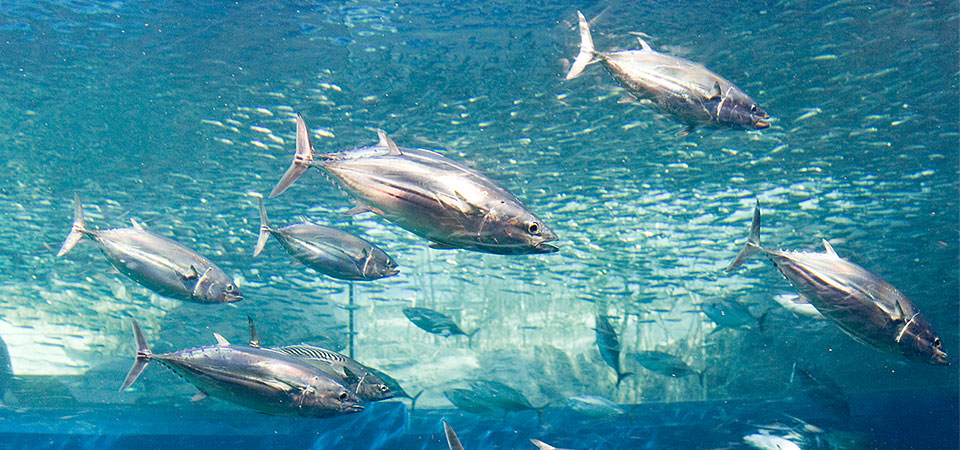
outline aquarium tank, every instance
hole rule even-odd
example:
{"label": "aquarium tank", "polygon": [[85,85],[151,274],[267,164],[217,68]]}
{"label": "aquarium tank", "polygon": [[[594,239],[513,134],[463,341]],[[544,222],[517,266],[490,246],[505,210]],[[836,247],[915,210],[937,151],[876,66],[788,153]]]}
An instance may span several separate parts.
{"label": "aquarium tank", "polygon": [[954,2],[835,0],[640,2],[451,1],[193,2],[16,0],[0,2],[0,269],[0,448],[622,449],[633,448],[958,448],[959,271],[958,3]]}

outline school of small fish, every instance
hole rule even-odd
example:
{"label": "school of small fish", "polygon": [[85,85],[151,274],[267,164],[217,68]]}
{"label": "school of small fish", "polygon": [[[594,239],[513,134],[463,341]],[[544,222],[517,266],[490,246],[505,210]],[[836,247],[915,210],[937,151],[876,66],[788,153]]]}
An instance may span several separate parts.
{"label": "school of small fish", "polygon": [[[495,180],[445,152],[398,145],[384,130],[377,130],[376,143],[324,155],[314,149],[311,136],[335,137],[329,130],[308,128],[306,120],[296,113],[295,151],[292,162],[266,197],[274,202],[307,194],[300,189],[279,197],[313,166],[353,198],[357,204],[348,214],[372,213],[422,239],[431,249],[469,251],[501,258],[548,258],[561,250],[563,236],[536,214],[537,203],[527,204]],[[318,346],[294,342],[272,347],[263,346],[250,318],[250,343],[234,344],[215,332],[215,344],[155,354],[138,322],[131,322],[136,359],[119,390],[131,388],[151,361],[161,363],[197,388],[196,401],[211,396],[267,414],[300,417],[327,417],[364,412],[364,403],[405,396],[415,402],[391,376],[339,352]],[[755,202],[752,215],[740,212],[738,218],[753,217],[747,242],[725,270],[733,273],[754,255],[764,255],[793,287],[797,294],[778,294],[775,301],[798,317],[828,320],[857,342],[905,360],[936,365],[949,365],[947,351],[931,323],[913,302],[878,275],[841,257],[826,238],[823,252],[775,250],[760,245],[760,201]],[[682,137],[700,128],[760,131],[771,126],[771,116],[751,97],[733,83],[695,62],[654,49],[638,36],[639,49],[604,52],[596,50],[588,21],[578,10],[579,50],[565,78],[576,96],[576,80],[592,63],[598,63],[636,100],[683,125]],[[65,257],[84,237],[90,238],[119,273],[162,297],[205,305],[259,301],[240,292],[239,283],[199,251],[146,228],[132,218],[130,228],[90,229],[79,192],[74,197],[73,224],[56,257]],[[374,284],[418,263],[394,259],[387,253],[389,242],[372,242],[345,230],[303,221],[280,227],[271,224],[260,186],[249,186],[257,200],[260,220],[256,243],[250,245],[254,257],[275,257],[267,247],[272,237],[291,259],[323,276],[339,280]],[[589,299],[597,305],[593,329],[598,356],[610,367],[596,373],[620,386],[630,375],[622,362],[668,379],[696,379],[702,388],[710,370],[651,345],[627,346],[618,334],[615,315],[610,315],[603,299]],[[476,414],[505,414],[512,411],[543,411],[554,402],[535,407],[517,388],[496,380],[465,379],[443,390],[443,397],[460,410]],[[700,302],[692,313],[705,315],[715,324],[712,334],[742,329],[763,330],[768,311],[757,314],[738,302],[718,299]],[[403,316],[418,329],[470,346],[483,324],[463,327],[447,312],[412,305],[402,309]],[[554,401],[590,419],[630,414],[607,398],[586,392]],[[795,367],[797,378],[834,408],[850,410],[823,377]],[[799,448],[794,437],[765,429],[743,437],[744,444],[760,448]],[[264,126],[250,125],[259,138],[249,143],[262,151],[290,143]],[[444,420],[443,431],[450,450],[465,448],[453,428]],[[12,370],[0,365],[0,401]],[[242,124],[204,119],[207,125],[237,129]],[[794,121],[810,121],[823,111],[813,107]],[[603,294],[630,295],[629,286]],[[539,448],[555,448],[534,438],[530,441]],[[837,57],[826,53],[814,59],[826,62]],[[562,222],[562,209],[547,217]],[[340,91],[336,84],[324,83],[322,89]],[[273,117],[270,109],[249,112]],[[111,289],[125,291],[123,282]],[[580,208],[572,201],[563,208]],[[743,210],[739,202],[730,209]]]}

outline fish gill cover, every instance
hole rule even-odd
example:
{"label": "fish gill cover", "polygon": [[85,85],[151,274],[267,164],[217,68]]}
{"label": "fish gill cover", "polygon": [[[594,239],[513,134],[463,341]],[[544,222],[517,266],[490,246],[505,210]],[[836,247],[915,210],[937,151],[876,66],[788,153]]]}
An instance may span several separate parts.
{"label": "fish gill cover", "polygon": [[[563,398],[597,394],[620,404],[667,403],[667,416],[704,417],[681,406],[693,402],[805,399],[795,380],[793,365],[819,368],[847,393],[854,419],[835,426],[863,430],[883,398],[944,398],[948,415],[922,411],[923,426],[873,426],[888,445],[956,443],[957,368],[911,363],[855,342],[830,322],[797,317],[772,299],[793,288],[759,257],[731,276],[722,271],[743,245],[756,199],[764,206],[764,245],[790,250],[821,251],[826,237],[841,256],[881,276],[912,300],[940,334],[948,353],[958,354],[958,201],[957,6],[953,1],[896,5],[838,1],[741,4],[732,2],[552,4],[548,2],[344,2],[207,5],[198,3],[14,1],[0,11],[0,209],[0,264],[7,281],[0,286],[0,333],[9,350],[14,388],[4,391],[4,401],[19,407],[73,405],[152,405],[160,411],[196,410],[204,422],[232,407],[221,402],[189,403],[195,389],[164,370],[147,370],[130,393],[114,393],[133,356],[129,319],[139,320],[159,353],[213,344],[212,332],[246,343],[246,315],[256,318],[265,347],[304,343],[347,353],[352,315],[356,360],[390,374],[417,400],[415,411],[447,411],[464,445],[521,447],[532,436],[561,447],[672,446],[652,432],[586,433],[575,439],[564,433]],[[354,284],[352,304],[349,285],[299,265],[271,244],[257,260],[251,256],[258,232],[257,194],[269,192],[294,154],[296,113],[305,116],[318,155],[371,145],[378,127],[403,146],[434,150],[486,175],[510,191],[558,234],[558,254],[507,256],[428,248],[426,241],[374,215],[344,215],[355,204],[327,177],[307,176],[266,207],[278,225],[306,219],[356,234],[384,249],[402,270],[397,276]],[[659,51],[703,64],[749,93],[772,116],[770,128],[756,131],[702,129],[677,137],[685,126],[645,105],[620,101],[628,95],[607,73],[592,65],[573,81],[562,80],[579,48],[576,8],[591,22],[594,43],[604,51],[638,49],[637,34]],[[204,306],[161,297],[112,270],[94,245],[79,245],[63,260],[54,257],[71,224],[73,192],[81,192],[88,224],[105,229],[137,222],[216,261],[245,294],[242,303]],[[482,378],[505,383],[547,411],[509,413],[537,433],[514,442],[498,418],[456,417],[443,393]],[[413,306],[443,311],[465,330],[481,329],[471,342],[424,333],[405,318],[402,309]],[[620,341],[622,371],[635,373],[620,384],[597,350],[594,327],[600,303]],[[703,377],[667,377],[645,370],[630,355],[645,351],[665,351],[704,373]],[[702,312],[702,305],[735,302],[763,320],[763,326],[719,327]],[[388,445],[399,431],[386,419],[363,446]],[[439,419],[415,430],[443,446]],[[759,431],[730,427],[737,436],[703,445],[723,446]],[[786,421],[778,411],[762,409],[756,416]],[[371,408],[352,420],[372,420],[378,409]],[[930,422],[949,424],[928,434]]]}

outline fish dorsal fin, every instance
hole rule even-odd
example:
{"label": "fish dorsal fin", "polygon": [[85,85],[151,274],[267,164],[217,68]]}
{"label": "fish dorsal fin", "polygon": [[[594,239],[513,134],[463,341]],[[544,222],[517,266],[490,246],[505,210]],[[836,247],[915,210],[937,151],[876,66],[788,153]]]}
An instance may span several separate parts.
{"label": "fish dorsal fin", "polygon": [[145,231],[144,227],[134,219],[132,217],[130,220],[133,228],[139,231]]}
{"label": "fish dorsal fin", "polygon": [[378,129],[377,131],[379,139],[379,146],[386,147],[389,149],[389,154],[394,155],[402,155],[402,153],[397,145],[387,134],[384,130]]}
{"label": "fish dorsal fin", "polygon": [[822,239],[823,244],[825,248],[826,254],[839,259],[839,257],[833,248],[830,244],[826,239]]}
{"label": "fish dorsal fin", "polygon": [[217,341],[217,346],[227,346],[231,345],[223,336],[218,333],[214,332],[214,336]]}
{"label": "fish dorsal fin", "polygon": [[642,48],[642,50],[655,52],[647,42],[642,38],[638,36],[637,38]]}
{"label": "fish dorsal fin", "polygon": [[708,98],[708,100],[711,100],[720,99],[722,95],[722,91],[718,81],[716,81],[712,89]]}

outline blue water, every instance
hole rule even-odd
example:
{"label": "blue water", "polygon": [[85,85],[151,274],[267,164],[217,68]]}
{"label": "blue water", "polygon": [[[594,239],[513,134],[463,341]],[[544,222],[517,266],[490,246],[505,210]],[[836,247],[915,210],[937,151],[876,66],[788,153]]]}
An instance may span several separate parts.
{"label": "blue water", "polygon": [[[793,290],[769,263],[758,258],[733,275],[722,272],[746,237],[752,205],[759,198],[764,213],[763,240],[770,247],[815,251],[827,237],[840,255],[882,276],[909,297],[937,330],[953,363],[960,352],[958,261],[958,8],[956,2],[655,2],[340,2],[213,5],[199,2],[10,2],[0,5],[0,266],[0,330],[16,376],[0,410],[0,446],[15,448],[118,448],[139,447],[444,448],[440,418],[449,420],[467,448],[531,448],[529,437],[567,448],[708,448],[745,446],[743,436],[771,429],[803,433],[805,448],[954,448],[958,447],[958,364],[940,368],[898,359],[855,342],[829,323],[804,319],[777,306],[772,296]],[[361,235],[385,249],[400,265],[401,275],[355,286],[355,309],[348,308],[347,285],[298,266],[272,241],[257,259],[251,257],[259,224],[254,193],[268,193],[293,157],[296,112],[306,118],[319,153],[373,144],[380,127],[402,146],[430,148],[485,173],[509,189],[560,235],[558,254],[514,257],[427,248],[425,241],[373,215],[346,216],[352,202],[332,181],[312,170],[284,195],[267,203],[275,225],[295,223],[300,216]],[[141,322],[157,352],[210,345],[215,331],[238,343],[247,341],[246,316],[256,317],[264,344],[311,343],[348,352],[350,310],[354,319],[356,359],[392,374],[410,394],[425,390],[412,412],[410,400],[388,400],[350,417],[316,420],[269,417],[214,399],[191,403],[195,388],[158,365],[151,365],[129,393],[116,392],[134,356],[130,319]],[[597,64],[573,81],[562,79],[580,43],[574,22],[579,8],[590,20],[598,50],[636,48],[635,31],[657,49],[705,64],[751,94],[774,118],[772,127],[761,131],[702,130],[680,137],[681,124],[632,101]],[[73,192],[81,192],[90,227],[127,227],[130,217],[207,255],[236,279],[246,299],[234,305],[199,305],[159,297],[114,271],[89,239],[59,260],[54,256],[71,225]],[[599,308],[612,317],[626,353],[655,349],[678,355],[706,376],[674,379],[651,373],[623,358],[625,370],[636,373],[617,387],[594,342],[594,316]],[[545,411],[483,416],[458,411],[442,394],[473,379],[497,380],[514,386]],[[411,304],[445,311],[465,329],[482,328],[473,339],[435,337],[409,324],[400,311]],[[792,377],[795,364],[825,375],[849,402],[850,416],[837,413]],[[719,332],[698,305],[719,300],[738,302],[764,323]],[[563,399],[580,394],[603,395],[629,412],[607,420],[578,416]]]}

